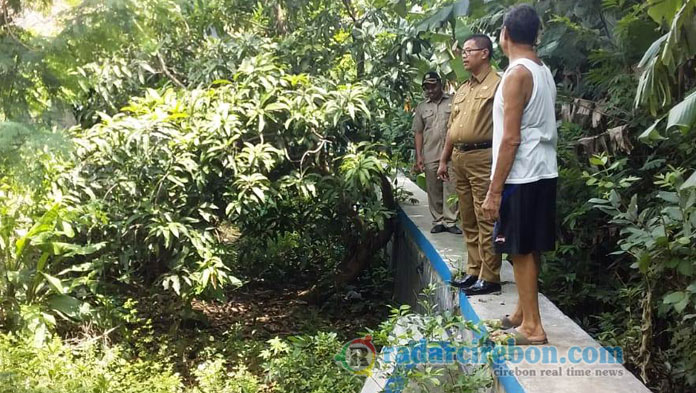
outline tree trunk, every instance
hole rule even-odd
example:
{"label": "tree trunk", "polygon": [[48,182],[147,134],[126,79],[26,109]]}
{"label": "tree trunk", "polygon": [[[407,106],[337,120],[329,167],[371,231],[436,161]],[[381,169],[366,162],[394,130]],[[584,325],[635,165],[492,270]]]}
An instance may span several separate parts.
{"label": "tree trunk", "polygon": [[277,2],[273,10],[274,10],[275,28],[278,35],[284,35],[288,33],[287,14],[283,6],[283,0],[277,0]]}
{"label": "tree trunk", "polygon": [[[332,280],[327,280],[319,283],[306,292],[304,297],[309,301],[313,303],[322,303],[327,300],[330,295],[356,278],[367,268],[372,260],[374,255],[387,245],[395,231],[396,217],[392,216],[385,221],[384,227],[381,231],[368,233],[360,239],[348,246],[346,255],[339,265],[337,271]],[[383,205],[393,211],[396,209],[396,205],[390,181],[385,175],[382,175],[380,187],[382,194]]]}
{"label": "tree trunk", "polygon": [[364,43],[362,39],[355,39],[354,35],[354,43],[356,46],[356,75],[358,79],[362,79],[365,74],[365,58]]}

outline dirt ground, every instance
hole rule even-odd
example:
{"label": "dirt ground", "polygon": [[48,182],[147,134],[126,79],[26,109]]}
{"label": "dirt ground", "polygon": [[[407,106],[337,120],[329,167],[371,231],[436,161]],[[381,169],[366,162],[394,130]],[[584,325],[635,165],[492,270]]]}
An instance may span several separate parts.
{"label": "dirt ground", "polygon": [[326,303],[319,305],[310,304],[303,300],[303,289],[295,288],[273,289],[258,287],[243,288],[232,293],[226,303],[193,301],[193,309],[201,312],[206,316],[210,328],[216,330],[227,330],[233,327],[240,329],[243,336],[255,338],[309,334],[319,331],[335,331],[346,337],[358,334],[367,327],[374,328],[388,316],[387,302],[383,299],[371,299],[368,294],[363,298],[353,298],[357,292],[333,295]]}

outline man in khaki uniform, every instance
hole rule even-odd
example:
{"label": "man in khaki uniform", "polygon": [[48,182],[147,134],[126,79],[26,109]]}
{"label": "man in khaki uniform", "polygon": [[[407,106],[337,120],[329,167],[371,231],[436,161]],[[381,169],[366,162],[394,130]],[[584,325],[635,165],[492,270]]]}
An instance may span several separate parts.
{"label": "man in khaki uniform", "polygon": [[[448,232],[458,234],[463,232],[456,226],[457,214],[457,207],[447,203],[448,196],[456,194],[453,182],[443,180],[438,178],[437,173],[439,163],[447,132],[447,125],[450,115],[451,96],[444,93],[440,76],[432,71],[425,74],[422,84],[426,100],[420,103],[415,110],[413,125],[413,130],[415,135],[416,159],[415,170],[425,172],[427,194],[430,211],[433,218],[433,227],[430,233]],[[449,169],[446,161],[445,170],[451,172],[451,165]]]}
{"label": "man in khaki uniform", "polygon": [[471,78],[458,89],[453,100],[452,109],[445,146],[442,153],[438,170],[438,177],[448,179],[447,163],[452,157],[452,166],[456,175],[456,189],[459,199],[459,205],[468,254],[466,275],[461,279],[452,281],[452,285],[462,288],[467,295],[485,294],[500,291],[500,276],[501,256],[494,253],[492,238],[494,221],[483,217],[481,207],[489,189],[492,157],[492,134],[493,130],[492,107],[495,93],[501,78],[491,67],[492,44],[490,38],[485,35],[474,35],[465,42],[461,52],[465,67],[472,73]]}

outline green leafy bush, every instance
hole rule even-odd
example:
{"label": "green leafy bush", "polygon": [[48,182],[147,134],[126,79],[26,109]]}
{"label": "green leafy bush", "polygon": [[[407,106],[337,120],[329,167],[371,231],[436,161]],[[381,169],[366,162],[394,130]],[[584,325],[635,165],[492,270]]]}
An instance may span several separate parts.
{"label": "green leafy bush", "polygon": [[190,384],[172,370],[171,362],[164,359],[159,360],[135,357],[129,354],[120,347],[106,345],[98,338],[90,338],[74,343],[68,343],[54,337],[41,346],[36,346],[32,338],[21,335],[1,334],[0,342],[0,392],[5,393],[204,393],[257,393],[262,387],[261,382],[242,365],[237,366],[229,370],[223,360],[218,358],[202,363],[192,372],[194,381]]}
{"label": "green leafy bush", "polygon": [[363,384],[363,379],[350,374],[338,366],[334,361],[334,357],[341,349],[343,343],[339,342],[335,333],[320,333],[314,336],[300,336],[290,337],[286,341],[276,338],[269,340],[270,348],[262,352],[261,356],[266,360],[264,367],[273,392],[292,393],[327,393],[339,391],[344,392],[357,391]]}
{"label": "green leafy bush", "polygon": [[191,393],[255,393],[259,390],[260,386],[259,380],[242,365],[237,367],[231,372],[226,372],[224,368],[224,362],[221,358],[216,360],[201,364],[194,372],[197,382],[197,386],[192,389]]}
{"label": "green leafy bush", "polygon": [[0,338],[0,367],[2,371],[0,378],[0,392],[7,393],[92,393],[97,392],[148,393],[173,393],[183,392],[183,386],[179,377],[170,371],[168,366],[145,360],[126,358],[118,347],[107,347],[100,344],[99,340],[86,341],[76,346],[68,345],[55,337],[39,347],[35,346],[32,340],[21,336],[2,334]]}
{"label": "green leafy bush", "polygon": [[10,329],[27,328],[36,333],[35,339],[41,343],[47,330],[55,326],[57,317],[75,321],[91,316],[92,309],[87,301],[94,288],[94,276],[83,274],[85,258],[101,249],[104,244],[85,242],[78,236],[79,227],[87,223],[83,216],[88,209],[72,204],[56,182],[62,175],[62,171],[71,166],[67,158],[71,146],[63,134],[25,127],[14,123],[1,123],[0,129],[0,225],[0,325]]}

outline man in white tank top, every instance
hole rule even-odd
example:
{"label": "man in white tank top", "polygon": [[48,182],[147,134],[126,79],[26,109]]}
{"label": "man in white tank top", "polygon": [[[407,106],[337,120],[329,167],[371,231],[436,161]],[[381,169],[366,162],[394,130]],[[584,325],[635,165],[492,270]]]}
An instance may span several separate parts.
{"label": "man in white tank top", "polygon": [[500,46],[510,61],[494,100],[493,109],[493,155],[490,187],[482,207],[485,216],[496,219],[493,240],[496,253],[507,253],[512,260],[519,298],[516,310],[510,315],[503,318],[501,325],[508,328],[501,337],[514,339],[516,345],[534,345],[548,342],[541,320],[538,302],[538,277],[541,252],[555,249],[555,217],[557,168],[556,155],[557,135],[555,113],[556,87],[551,72],[538,57],[534,48],[540,25],[539,17],[532,6],[525,4],[511,8],[505,16],[500,37]]}

